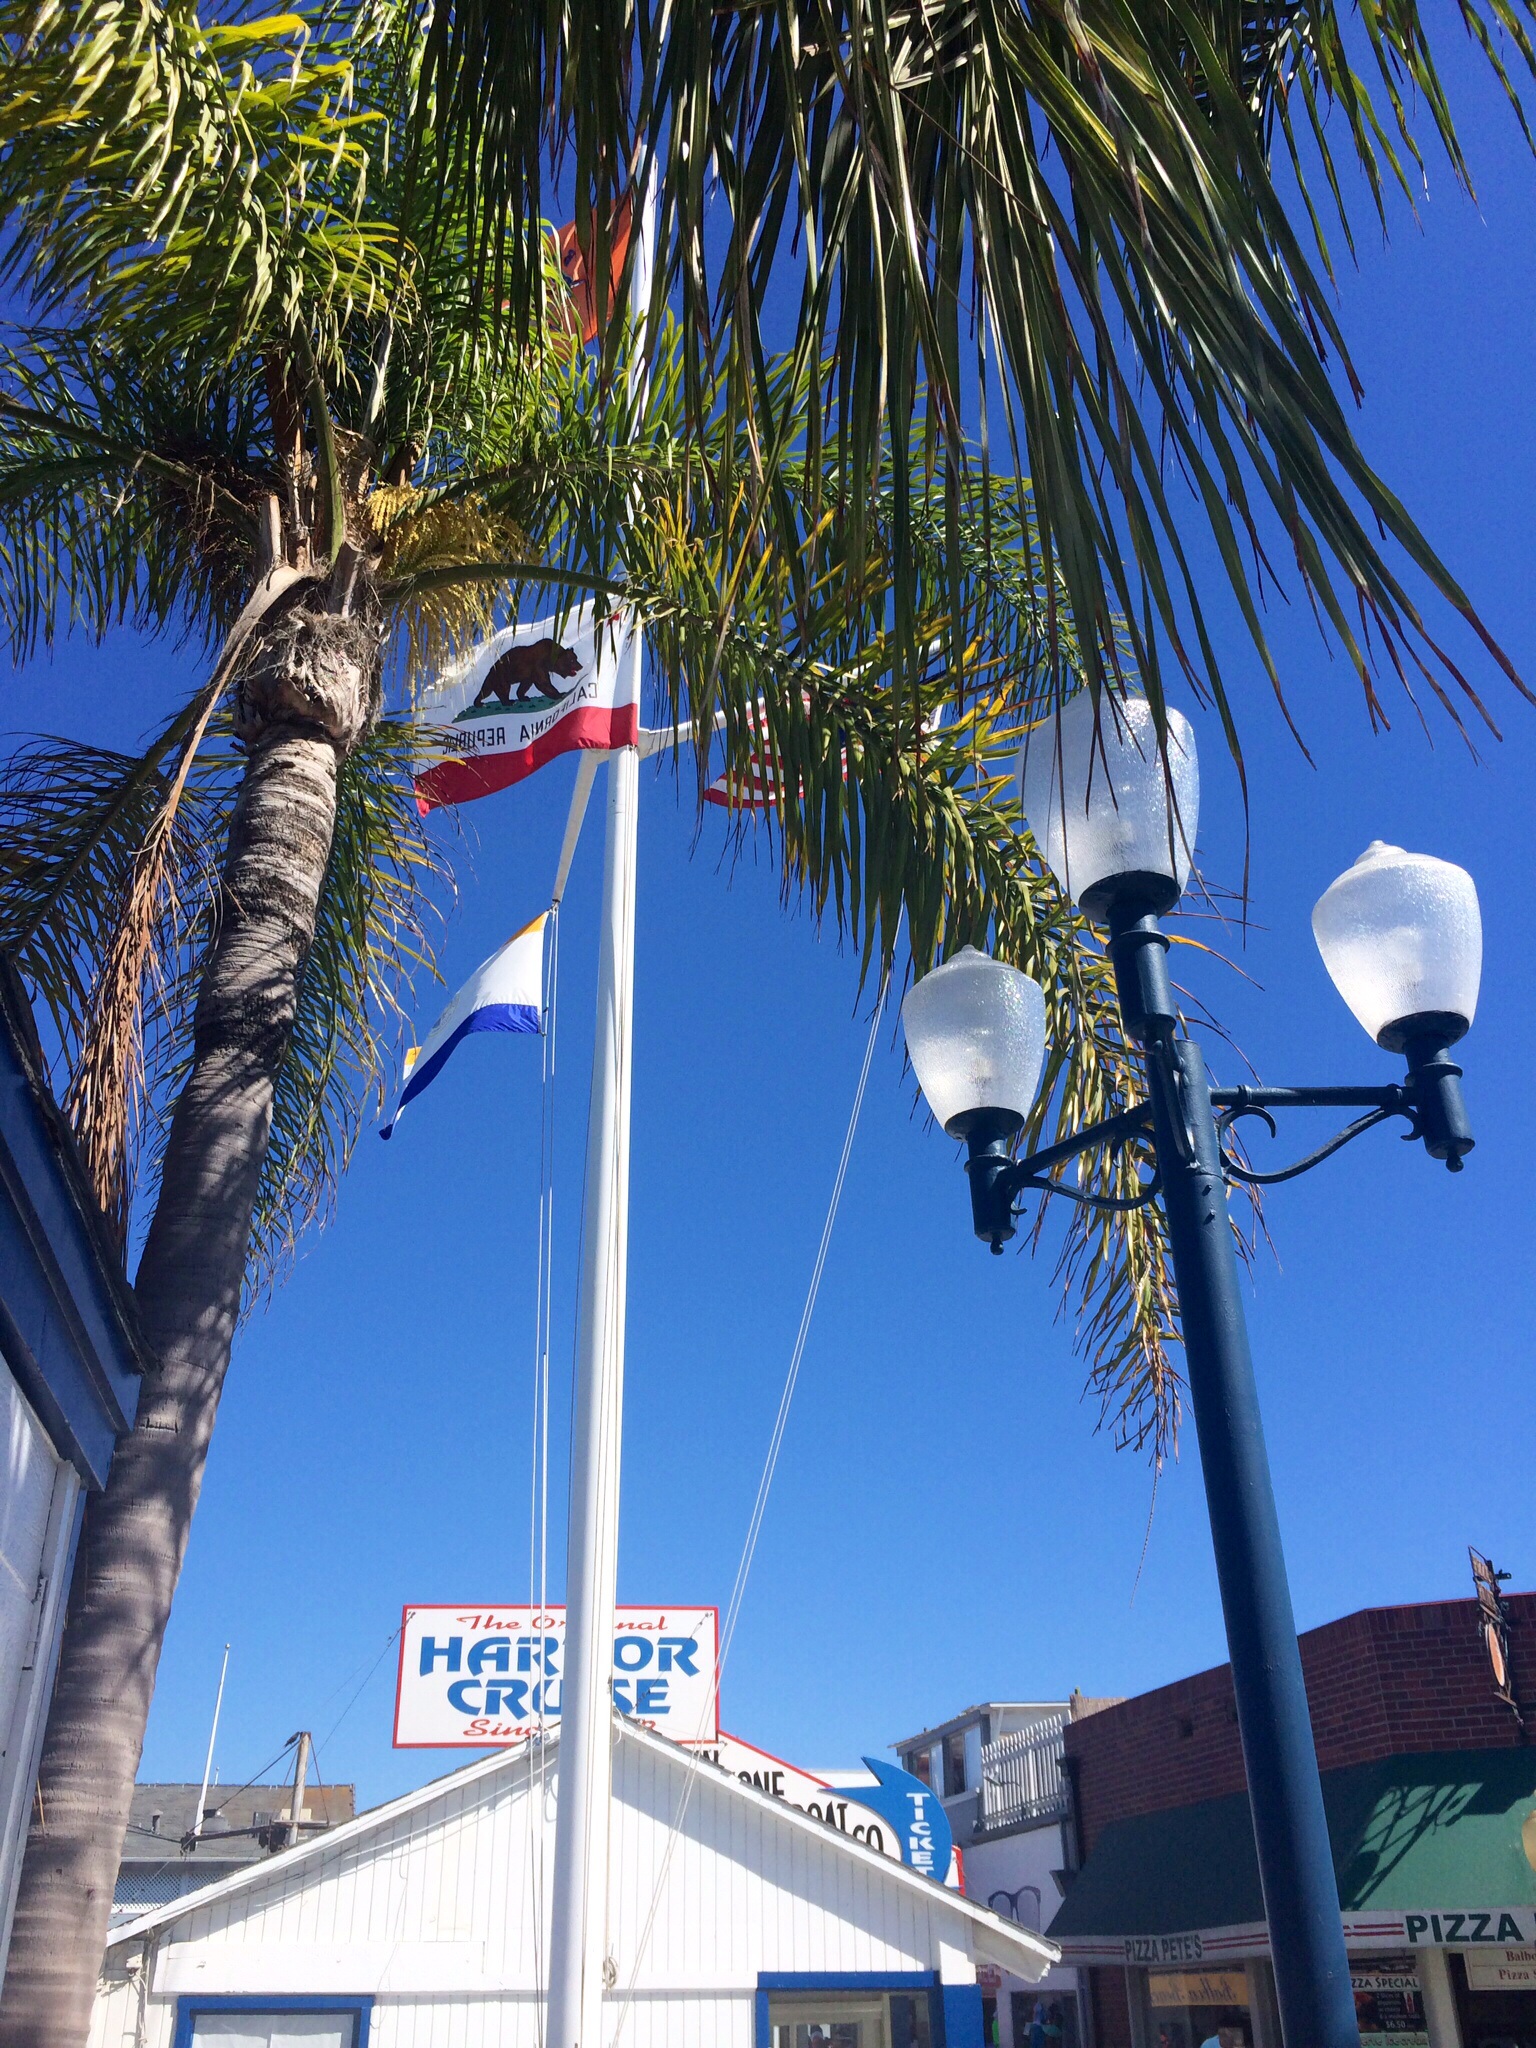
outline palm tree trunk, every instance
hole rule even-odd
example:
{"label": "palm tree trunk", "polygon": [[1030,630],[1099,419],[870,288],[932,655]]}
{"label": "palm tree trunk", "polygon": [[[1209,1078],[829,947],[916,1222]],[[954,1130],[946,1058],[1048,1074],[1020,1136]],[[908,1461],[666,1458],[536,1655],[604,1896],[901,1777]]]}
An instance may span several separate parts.
{"label": "palm tree trunk", "polygon": [[334,829],[339,747],[315,723],[282,721],[256,737],[234,814],[223,880],[221,918],[197,1004],[191,1074],[173,1115],[159,1199],[134,1286],[144,1328],[158,1365],[144,1384],[136,1426],[116,1455],[107,1488],[88,1505],[47,1731],[0,2012],[0,2048],[83,2048],[158,1662],[188,1537],[240,1308],[251,1223],[267,1149],[275,1085],[286,1052]]}

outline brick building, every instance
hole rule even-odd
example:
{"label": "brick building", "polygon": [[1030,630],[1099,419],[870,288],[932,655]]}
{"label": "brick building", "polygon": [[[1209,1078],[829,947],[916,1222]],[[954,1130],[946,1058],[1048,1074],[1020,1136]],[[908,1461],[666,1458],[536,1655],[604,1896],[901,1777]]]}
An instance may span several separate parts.
{"label": "brick building", "polygon": [[[1536,1754],[1509,1708],[1495,1694],[1473,1600],[1364,1610],[1301,1636],[1300,1645],[1366,2048],[1536,2048]],[[1226,2048],[1281,2048],[1230,1674],[1225,1665],[1126,1701],[1067,1728],[1065,1746],[1082,1864],[1048,1933],[1086,1973],[1096,2048],[1194,2048],[1223,2028]],[[1521,1697],[1536,1702],[1536,1594],[1508,1595],[1514,1682]]]}

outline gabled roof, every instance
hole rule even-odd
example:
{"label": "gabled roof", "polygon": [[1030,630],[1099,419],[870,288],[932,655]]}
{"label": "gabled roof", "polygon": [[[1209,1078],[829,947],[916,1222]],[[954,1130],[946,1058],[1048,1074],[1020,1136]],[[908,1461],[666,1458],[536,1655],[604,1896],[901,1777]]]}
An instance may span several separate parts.
{"label": "gabled roof", "polygon": [[[1055,1945],[817,1819],[699,1759],[696,1767],[714,1790],[770,1814],[783,1825],[801,1831],[832,1851],[875,1867],[886,1881],[915,1893],[927,1907],[951,1910],[970,1926],[973,1948],[982,1959],[1033,1978],[1060,1958]],[[299,1871],[302,1867],[392,1827],[395,1822],[453,1791],[497,1774],[526,1768],[537,1745],[528,1743],[477,1761],[286,1850],[114,1928],[108,1939],[108,1951],[139,1939],[242,1892]],[[689,1752],[616,1714],[615,1728],[619,1738],[649,1750],[684,1770],[696,1762]],[[543,1737],[545,1745],[558,1743],[558,1724]]]}
{"label": "gabled roof", "polygon": [[[200,1865],[269,1861],[269,1850],[249,1831],[289,1813],[293,1786],[282,1784],[252,1784],[233,1791],[211,1785],[206,1796],[206,1823],[195,1853],[180,1860],[194,1874]],[[168,1857],[178,1857],[183,1840],[195,1826],[201,1789],[199,1783],[141,1782],[133,1790],[128,1831],[121,1860],[125,1869],[141,1864],[163,1865]],[[355,1818],[355,1788],[349,1784],[334,1785],[314,1784],[306,1792],[302,1814],[327,1829]]]}

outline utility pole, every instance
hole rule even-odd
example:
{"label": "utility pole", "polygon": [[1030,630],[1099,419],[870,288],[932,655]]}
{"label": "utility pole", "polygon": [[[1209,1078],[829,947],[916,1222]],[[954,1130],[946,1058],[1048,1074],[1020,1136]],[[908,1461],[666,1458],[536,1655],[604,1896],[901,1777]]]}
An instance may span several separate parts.
{"label": "utility pole", "polygon": [[307,1731],[300,1731],[295,1738],[296,1748],[293,1789],[287,1833],[284,1846],[294,1846],[301,1837],[301,1816],[306,1788],[311,1748],[311,1734]]}

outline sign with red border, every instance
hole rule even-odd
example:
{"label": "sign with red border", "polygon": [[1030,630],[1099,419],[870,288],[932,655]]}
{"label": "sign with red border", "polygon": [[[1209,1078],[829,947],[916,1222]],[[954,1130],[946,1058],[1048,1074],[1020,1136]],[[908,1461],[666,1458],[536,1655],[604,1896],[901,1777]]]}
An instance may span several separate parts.
{"label": "sign with red border", "polygon": [[[403,1608],[393,1741],[396,1748],[492,1748],[513,1746],[560,1722],[565,1640],[565,1607],[432,1603]],[[620,1711],[678,1743],[713,1745],[719,1740],[717,1688],[718,1614],[716,1607],[616,1607],[612,1696]]]}

